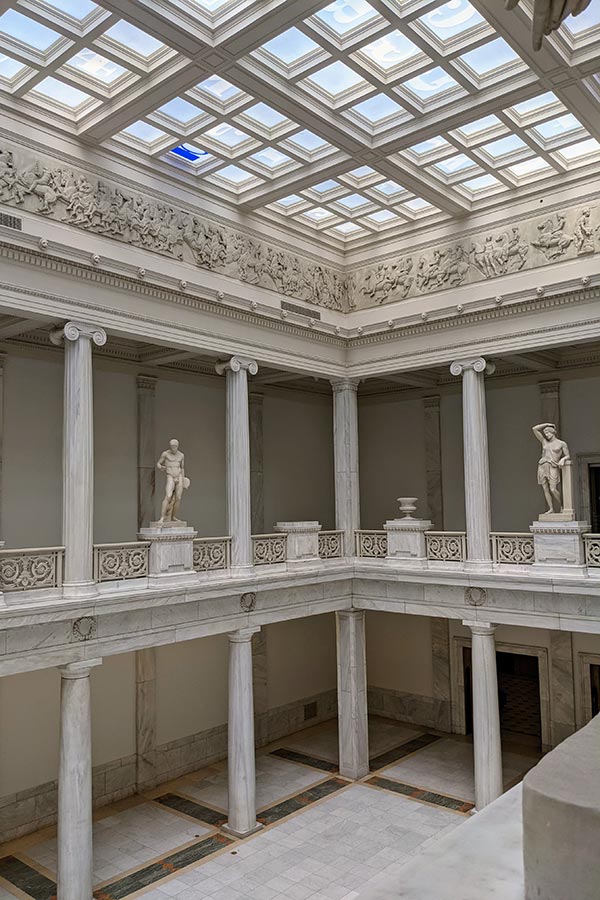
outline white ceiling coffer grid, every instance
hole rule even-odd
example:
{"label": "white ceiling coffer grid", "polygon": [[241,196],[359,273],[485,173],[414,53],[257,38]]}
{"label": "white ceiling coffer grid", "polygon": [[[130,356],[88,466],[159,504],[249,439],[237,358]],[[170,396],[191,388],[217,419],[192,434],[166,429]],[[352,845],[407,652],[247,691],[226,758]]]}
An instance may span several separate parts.
{"label": "white ceiling coffer grid", "polygon": [[531,50],[529,5],[508,13],[498,0],[289,0],[9,0],[0,0],[0,107],[78,137],[83,144],[99,145],[122,160],[194,185],[200,195],[216,197],[238,208],[343,247],[355,247],[498,205],[591,177],[600,162],[600,2],[566,21],[537,54]]}

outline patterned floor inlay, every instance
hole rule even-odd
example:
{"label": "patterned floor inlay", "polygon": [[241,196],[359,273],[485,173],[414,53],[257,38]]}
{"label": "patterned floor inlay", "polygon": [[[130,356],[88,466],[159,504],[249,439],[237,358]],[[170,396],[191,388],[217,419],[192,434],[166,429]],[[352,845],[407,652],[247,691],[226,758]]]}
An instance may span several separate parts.
{"label": "patterned floor inlay", "polygon": [[286,748],[278,748],[270,752],[270,755],[279,757],[289,761],[298,763],[324,771],[334,773],[338,771],[338,764],[330,761],[321,759],[298,751]]}
{"label": "patterned floor inlay", "polygon": [[35,900],[56,900],[57,889],[56,883],[14,856],[6,856],[0,860],[0,876],[8,882]]}
{"label": "patterned floor inlay", "polygon": [[308,789],[257,814],[257,820],[264,825],[269,825],[286,817],[347,786],[348,782],[338,778],[332,778]]}
{"label": "patterned floor inlay", "polygon": [[377,756],[370,760],[370,767],[372,771],[376,771],[399,760],[440,740],[439,736],[428,733],[425,733]]}
{"label": "patterned floor inlay", "polygon": [[133,893],[151,885],[178,871],[187,867],[213,854],[234,842],[223,835],[216,834],[199,842],[168,855],[162,859],[115,881],[94,890],[94,900],[121,900]]}
{"label": "patterned floor inlay", "polygon": [[367,781],[367,784],[371,785],[401,794],[408,797],[458,812],[463,813],[468,813],[474,808],[474,804],[462,800],[419,788],[379,776],[374,776]]}
{"label": "patterned floor inlay", "polygon": [[159,797],[155,798],[155,802],[207,824],[217,827],[220,827],[227,822],[227,816],[223,813],[189,799],[173,793],[168,793]]}

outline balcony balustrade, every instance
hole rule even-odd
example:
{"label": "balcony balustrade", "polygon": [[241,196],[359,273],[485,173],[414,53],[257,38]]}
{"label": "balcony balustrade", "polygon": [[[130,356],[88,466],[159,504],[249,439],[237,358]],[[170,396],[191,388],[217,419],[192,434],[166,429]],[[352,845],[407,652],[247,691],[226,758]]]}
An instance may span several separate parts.
{"label": "balcony balustrade", "polygon": [[318,551],[320,559],[332,559],[343,558],[344,554],[344,531],[321,531],[318,536]]}
{"label": "balcony balustrade", "polygon": [[203,572],[211,570],[221,570],[230,568],[231,550],[231,537],[225,536],[226,537],[206,538],[198,538],[193,540],[193,567],[196,572]]}
{"label": "balcony balustrade", "polygon": [[386,531],[370,530],[355,530],[356,554],[359,558],[386,558],[388,547],[388,540]]}
{"label": "balcony balustrade", "polygon": [[506,533],[494,532],[490,535],[492,551],[492,559],[494,564],[530,565],[534,563],[534,539],[531,533]]}
{"label": "balcony balustrade", "polygon": [[281,564],[285,563],[287,558],[287,534],[281,533],[275,533],[271,534],[252,535],[253,556],[254,566]]}
{"label": "balcony balustrade", "polygon": [[432,561],[461,563],[465,561],[467,553],[466,540],[466,532],[451,532],[429,531],[425,533],[427,559]]}
{"label": "balcony balustrade", "polygon": [[148,576],[149,542],[130,542],[126,543],[111,543],[94,545],[94,578],[97,583],[142,578]]}
{"label": "balcony balustrade", "polygon": [[592,568],[600,568],[600,534],[595,534],[589,533],[583,535],[585,554],[585,562],[587,567]]}
{"label": "balcony balustrade", "polygon": [[38,548],[7,550],[0,551],[0,590],[7,592],[25,591],[39,589],[58,588],[62,586],[64,553],[64,547],[52,547],[48,548]]}

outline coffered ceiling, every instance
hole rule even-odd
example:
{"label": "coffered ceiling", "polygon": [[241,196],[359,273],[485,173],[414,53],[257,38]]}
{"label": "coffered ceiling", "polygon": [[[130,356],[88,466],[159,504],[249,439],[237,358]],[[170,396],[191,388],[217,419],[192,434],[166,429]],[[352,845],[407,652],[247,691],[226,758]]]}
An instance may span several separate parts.
{"label": "coffered ceiling", "polygon": [[543,195],[552,187],[591,178],[600,162],[600,0],[594,0],[580,16],[568,18],[537,54],[532,51],[528,3],[509,13],[501,0],[334,0],[100,0],[0,0],[0,107],[56,129],[131,164],[194,185],[200,197],[207,195],[342,247],[359,246],[530,195]]}

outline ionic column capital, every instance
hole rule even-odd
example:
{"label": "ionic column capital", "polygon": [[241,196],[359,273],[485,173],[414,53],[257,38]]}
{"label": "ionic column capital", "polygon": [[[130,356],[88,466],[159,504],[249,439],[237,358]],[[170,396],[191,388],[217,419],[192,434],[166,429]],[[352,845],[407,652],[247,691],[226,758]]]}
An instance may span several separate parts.
{"label": "ionic column capital", "polygon": [[353,392],[356,393],[359,385],[360,379],[344,378],[339,378],[335,379],[329,379],[334,393],[345,391]]}
{"label": "ionic column capital", "polygon": [[154,394],[156,389],[157,377],[138,374],[136,378],[136,384],[138,391],[146,391],[150,392]]}
{"label": "ionic column capital", "polygon": [[234,355],[229,360],[222,362],[218,362],[215,366],[215,371],[220,375],[228,371],[237,373],[243,370],[247,371],[251,375],[256,375],[258,372],[258,364],[256,360],[240,356]]}
{"label": "ionic column capital", "polygon": [[77,321],[68,321],[64,326],[53,329],[50,334],[51,341],[56,345],[60,345],[65,339],[73,343],[81,338],[90,340],[98,346],[103,346],[107,341],[107,336],[105,330],[101,327],[90,324]]}
{"label": "ionic column capital", "polygon": [[472,634],[488,636],[494,636],[496,629],[496,624],[475,621],[463,620],[462,624],[471,630]]}
{"label": "ionic column capital", "polygon": [[261,631],[261,626],[253,626],[240,629],[228,633],[228,636],[230,643],[246,643],[251,641],[253,635]]}
{"label": "ionic column capital", "polygon": [[91,669],[102,664],[102,658],[93,658],[95,659],[84,660],[68,663],[57,667],[59,670],[63,679],[72,680],[82,679],[88,677]]}
{"label": "ionic column capital", "polygon": [[450,371],[452,375],[459,376],[468,370],[473,370],[479,374],[492,374],[495,370],[495,364],[489,362],[483,357],[472,357],[453,361],[450,366]]}

